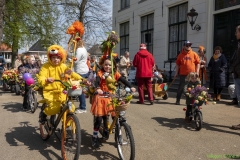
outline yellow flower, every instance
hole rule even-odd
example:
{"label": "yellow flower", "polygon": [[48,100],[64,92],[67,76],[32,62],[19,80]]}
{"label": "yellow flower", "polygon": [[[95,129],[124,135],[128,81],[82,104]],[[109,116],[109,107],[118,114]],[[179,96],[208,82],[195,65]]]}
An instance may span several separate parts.
{"label": "yellow flower", "polygon": [[205,91],[204,91],[202,91],[202,95],[204,95],[205,97],[206,93]]}
{"label": "yellow flower", "polygon": [[195,103],[198,104],[199,102],[200,101],[196,100]]}

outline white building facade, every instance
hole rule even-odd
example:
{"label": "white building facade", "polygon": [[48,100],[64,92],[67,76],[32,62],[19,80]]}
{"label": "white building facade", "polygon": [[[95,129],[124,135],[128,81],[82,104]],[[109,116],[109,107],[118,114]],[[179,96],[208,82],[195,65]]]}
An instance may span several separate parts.
{"label": "white building facade", "polygon": [[[168,72],[170,64],[168,62],[175,59],[177,55],[181,50],[185,40],[188,40],[193,43],[193,50],[197,52],[199,45],[203,45],[206,49],[206,55],[208,60],[212,57],[214,46],[221,46],[226,57],[230,59],[234,52],[237,46],[237,42],[235,36],[235,29],[237,25],[240,25],[240,0],[160,0],[113,0],[113,30],[120,34],[120,42],[114,50],[122,55],[126,51],[130,51],[130,58],[132,59],[139,49],[140,43],[146,43],[148,49],[153,55],[155,59],[155,63],[162,69],[164,68],[164,62],[166,63],[165,67]],[[198,16],[193,27],[197,24],[202,28],[199,31],[193,30],[187,18],[187,14],[193,7],[198,14]],[[175,64],[173,61],[173,67]]]}

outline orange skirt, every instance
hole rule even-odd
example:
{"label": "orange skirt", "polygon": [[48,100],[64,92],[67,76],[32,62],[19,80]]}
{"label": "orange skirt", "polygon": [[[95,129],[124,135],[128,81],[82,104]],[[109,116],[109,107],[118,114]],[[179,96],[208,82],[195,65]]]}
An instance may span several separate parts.
{"label": "orange skirt", "polygon": [[[108,105],[111,104],[111,98],[109,97],[107,97],[96,95],[93,97],[91,109],[91,113],[95,116],[104,116],[108,115],[109,112],[114,110],[114,109],[113,105]],[[115,113],[113,112],[110,114],[113,116],[115,116]]]}

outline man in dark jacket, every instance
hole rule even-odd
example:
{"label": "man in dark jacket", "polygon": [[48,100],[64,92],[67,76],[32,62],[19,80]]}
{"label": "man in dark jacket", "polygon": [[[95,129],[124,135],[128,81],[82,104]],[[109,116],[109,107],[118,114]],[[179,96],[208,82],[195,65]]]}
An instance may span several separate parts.
{"label": "man in dark jacket", "polygon": [[152,54],[147,51],[146,46],[145,44],[140,44],[140,49],[135,56],[133,62],[133,66],[136,67],[136,76],[138,87],[139,97],[139,101],[136,102],[139,104],[144,104],[144,85],[146,86],[148,94],[149,102],[150,100],[151,105],[153,105],[153,101],[152,84],[151,79],[153,75],[154,58],[153,58]]}
{"label": "man in dark jacket", "polygon": [[2,80],[2,76],[4,68],[4,66],[6,63],[4,57],[2,53],[0,53],[0,85],[1,87],[3,83]]}
{"label": "man in dark jacket", "polygon": [[[234,81],[236,89],[238,102],[238,106],[240,107],[240,25],[236,27],[236,32],[235,34],[238,41],[238,48],[236,53],[233,59],[234,59],[232,67],[232,71],[231,71],[234,77]],[[240,124],[236,125],[234,125],[233,124],[232,129],[240,129]]]}

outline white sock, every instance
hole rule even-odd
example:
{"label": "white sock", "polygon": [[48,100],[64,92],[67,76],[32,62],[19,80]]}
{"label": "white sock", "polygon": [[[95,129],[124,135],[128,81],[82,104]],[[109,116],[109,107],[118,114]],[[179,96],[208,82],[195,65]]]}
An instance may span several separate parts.
{"label": "white sock", "polygon": [[98,131],[93,131],[93,137],[96,138],[98,137]]}

